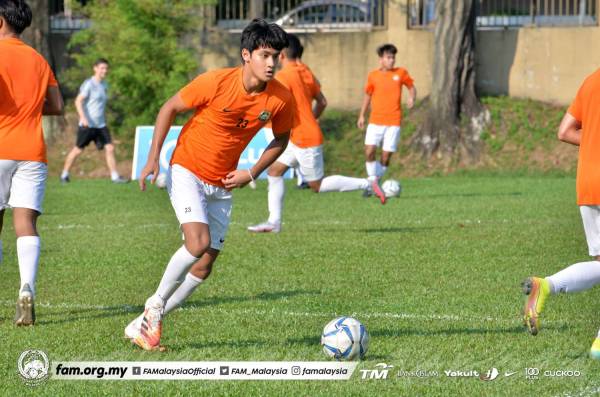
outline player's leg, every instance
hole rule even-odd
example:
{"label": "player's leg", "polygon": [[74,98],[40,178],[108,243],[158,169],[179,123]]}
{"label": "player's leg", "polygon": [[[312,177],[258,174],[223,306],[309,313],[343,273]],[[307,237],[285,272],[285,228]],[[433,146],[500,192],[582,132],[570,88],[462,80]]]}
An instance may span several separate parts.
{"label": "player's leg", "polygon": [[[0,237],[2,231],[4,214],[5,210],[1,208],[0,213]],[[3,245],[1,237],[0,238],[0,264],[2,263],[3,259]]]}
{"label": "player's leg", "polygon": [[398,143],[399,142],[401,129],[397,126],[387,126],[384,130],[381,157],[381,161],[377,163],[376,172],[378,178],[381,179],[387,170],[391,159],[392,154],[397,151]]}
{"label": "player's leg", "polygon": [[376,149],[381,146],[383,139],[385,128],[385,126],[381,126],[373,124],[368,124],[365,135],[365,153],[366,163],[365,163],[367,174],[368,179],[371,180],[375,179],[377,175]]}
{"label": "player's leg", "polygon": [[175,164],[171,169],[171,177],[168,181],[167,186],[173,208],[181,225],[184,236],[185,242],[172,256],[167,266],[156,291],[146,302],[145,307],[142,331],[138,338],[133,339],[134,343],[146,350],[152,350],[159,347],[162,330],[162,319],[165,303],[183,281],[189,269],[204,253],[209,248],[210,238],[208,224],[206,196],[203,185],[193,173],[181,166]]}
{"label": "player's leg", "polygon": [[531,334],[536,335],[540,328],[540,317],[545,305],[546,298],[550,295],[561,293],[572,293],[586,290],[600,283],[600,206],[580,206],[580,210],[590,254],[595,260],[576,263],[546,278],[530,277],[523,282],[523,289],[526,296],[524,311],[524,322]]}
{"label": "player's leg", "polygon": [[78,128],[75,146],[71,150],[66,157],[60,179],[61,183],[66,183],[70,182],[70,170],[76,159],[83,151],[88,144],[94,140],[94,134],[91,128],[81,127]]}
{"label": "player's leg", "polygon": [[109,131],[107,127],[96,129],[95,143],[99,151],[100,150],[104,149],[106,162],[110,172],[112,182],[117,183],[124,183],[128,182],[128,180],[120,176],[117,170],[115,155],[115,148],[112,142],[112,138]]}
{"label": "player's leg", "polygon": [[41,162],[19,161],[18,166],[13,176],[9,202],[9,206],[13,208],[13,221],[17,242],[17,253],[20,277],[19,297],[17,301],[15,321],[15,325],[33,325],[35,321],[35,312],[34,301],[36,293],[36,279],[39,262],[41,242],[37,230],[37,218],[42,212],[42,206],[47,176],[47,165]]}
{"label": "player's leg", "polygon": [[273,164],[269,168],[267,173],[268,179],[268,203],[269,217],[267,221],[254,225],[248,227],[247,230],[251,232],[262,233],[276,233],[280,232],[281,228],[282,213],[285,193],[285,185],[283,176],[289,168],[298,167],[298,161],[296,157],[295,145],[289,141],[287,148]]}

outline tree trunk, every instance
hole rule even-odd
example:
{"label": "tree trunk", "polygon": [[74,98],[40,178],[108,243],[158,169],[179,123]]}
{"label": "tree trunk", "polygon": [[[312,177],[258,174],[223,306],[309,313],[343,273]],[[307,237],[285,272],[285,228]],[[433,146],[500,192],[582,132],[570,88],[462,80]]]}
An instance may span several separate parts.
{"label": "tree trunk", "polygon": [[435,41],[432,87],[428,102],[429,110],[428,116],[415,136],[413,144],[426,158],[435,154],[448,160],[460,160],[473,161],[478,159],[481,146],[479,138],[487,116],[475,92],[475,42],[476,0],[446,0],[437,2],[436,20],[434,33]]}
{"label": "tree trunk", "polygon": [[33,16],[32,24],[23,32],[22,37],[23,40],[34,48],[47,59],[52,66],[48,39],[49,31],[49,2],[46,0],[29,0],[27,3],[31,8]]}

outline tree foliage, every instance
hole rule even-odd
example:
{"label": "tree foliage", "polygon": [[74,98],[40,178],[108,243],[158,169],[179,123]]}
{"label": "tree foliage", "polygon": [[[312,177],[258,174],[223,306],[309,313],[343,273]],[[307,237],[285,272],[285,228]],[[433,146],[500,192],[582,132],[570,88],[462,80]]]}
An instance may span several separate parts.
{"label": "tree foliage", "polygon": [[75,64],[67,72],[67,86],[76,91],[83,80],[92,74],[92,65],[99,58],[107,58],[110,63],[109,82],[108,122],[116,134],[131,135],[136,125],[153,124],[161,104],[187,83],[198,67],[197,57],[191,47],[202,23],[199,10],[209,0],[94,0],[81,10],[90,18],[91,27],[74,34],[69,44]]}

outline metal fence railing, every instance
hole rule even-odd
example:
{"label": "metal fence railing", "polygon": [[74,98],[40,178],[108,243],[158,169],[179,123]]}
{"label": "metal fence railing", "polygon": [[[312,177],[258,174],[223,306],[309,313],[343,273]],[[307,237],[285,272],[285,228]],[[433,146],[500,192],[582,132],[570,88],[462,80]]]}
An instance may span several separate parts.
{"label": "metal fence railing", "polygon": [[[478,0],[478,6],[477,27],[481,29],[490,28],[532,26],[591,26],[598,25],[598,0]],[[408,22],[409,28],[432,28],[435,18],[435,11],[436,3],[444,0],[408,0]]]}
{"label": "metal fence railing", "polygon": [[332,30],[336,31],[353,30],[367,30],[385,26],[386,21],[385,10],[385,0],[218,0],[216,7],[216,25],[221,28],[232,30],[243,29],[253,18],[261,17],[279,24],[288,30],[312,31],[319,30]]}

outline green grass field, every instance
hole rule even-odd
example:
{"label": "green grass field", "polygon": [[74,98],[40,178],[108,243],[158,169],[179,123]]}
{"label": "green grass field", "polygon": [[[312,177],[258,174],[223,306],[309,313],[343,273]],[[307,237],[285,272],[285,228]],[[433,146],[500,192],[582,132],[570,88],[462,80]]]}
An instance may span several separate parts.
{"label": "green grass field", "polygon": [[[200,286],[184,308],[174,312],[165,319],[163,342],[169,350],[164,354],[139,351],[122,338],[124,326],[141,311],[145,300],[154,290],[170,257],[182,241],[166,192],[153,188],[141,194],[135,185],[116,186],[101,180],[77,180],[66,187],[50,181],[39,225],[43,246],[37,289],[37,326],[17,329],[12,322],[19,281],[13,230],[8,215],[3,233],[5,259],[0,268],[0,374],[2,395],[218,395],[292,395],[296,396],[469,395],[591,395],[600,391],[600,364],[588,358],[588,350],[600,325],[596,290],[550,298],[540,335],[532,337],[524,332],[520,318],[522,299],[519,284],[526,275],[548,275],[572,263],[587,260],[587,248],[575,200],[574,177],[544,176],[480,176],[469,175],[403,180],[403,196],[382,207],[375,199],[362,199],[360,192],[319,195],[291,188],[287,191],[283,233],[276,235],[247,234],[246,226],[266,218],[266,184],[261,182],[256,192],[246,188],[235,193],[232,223],[224,250],[210,279]],[[371,336],[370,351],[358,369],[372,369],[381,361],[395,366],[387,380],[361,380],[358,370],[350,381],[323,382],[315,381],[49,381],[34,389],[23,385],[17,374],[16,360],[24,349],[42,349],[55,361],[113,361],[324,360],[318,340],[324,324],[339,314],[353,315],[365,324]],[[518,373],[486,383],[475,378],[446,378],[444,370],[475,370],[484,372],[493,367]],[[525,379],[524,367],[581,371],[581,377]],[[420,369],[439,371],[439,378],[397,378],[400,369],[408,371]]]}

